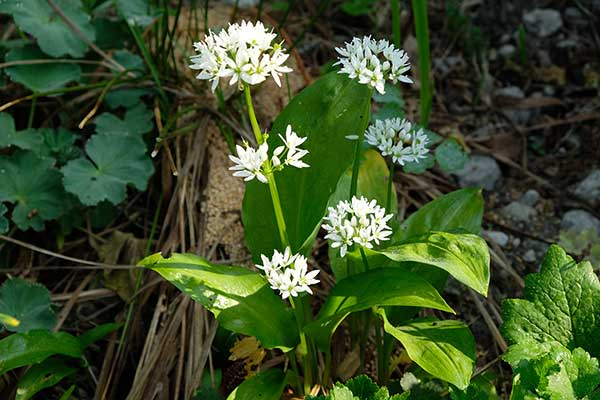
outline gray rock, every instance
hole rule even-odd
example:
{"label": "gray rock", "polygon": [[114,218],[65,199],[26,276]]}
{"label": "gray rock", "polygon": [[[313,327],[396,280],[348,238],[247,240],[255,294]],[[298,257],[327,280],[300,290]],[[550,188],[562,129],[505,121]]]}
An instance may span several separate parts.
{"label": "gray rock", "polygon": [[540,194],[535,190],[533,189],[528,189],[522,196],[520,200],[520,202],[524,204],[532,207],[536,205],[540,198]]}
{"label": "gray rock", "polygon": [[[531,118],[532,114],[530,110],[526,109],[521,109],[511,108],[508,104],[503,111],[510,120],[514,123],[518,125],[523,125],[527,123]],[[511,99],[520,100],[525,98],[525,94],[519,87],[515,86],[510,86],[498,89],[494,91],[494,97],[502,97],[506,99]]]}
{"label": "gray rock", "polygon": [[562,26],[562,19],[559,11],[552,9],[541,9],[537,8],[525,14],[524,14],[522,19],[528,31],[539,37],[544,38],[556,33]]}
{"label": "gray rock", "polygon": [[486,236],[501,247],[505,247],[508,244],[509,238],[507,234],[503,232],[499,231],[486,231],[485,234]]}
{"label": "gray rock", "polygon": [[516,201],[514,201],[502,208],[501,213],[506,217],[515,221],[528,222],[538,214],[534,208],[526,204]]}
{"label": "gray rock", "polygon": [[600,233],[600,220],[585,210],[576,209],[574,210],[570,210],[564,214],[561,223],[561,229],[567,229],[572,230],[578,233],[586,230],[595,229],[599,235]]}
{"label": "gray rock", "polygon": [[463,187],[480,187],[489,191],[494,189],[496,182],[501,178],[501,171],[495,159],[489,156],[477,155],[473,155],[465,165],[463,169],[453,173],[458,177],[460,186]]}
{"label": "gray rock", "polygon": [[579,197],[585,200],[594,206],[600,206],[600,169],[598,169],[593,171],[582,181],[576,186],[574,193]]}
{"label": "gray rock", "polygon": [[531,263],[535,262],[537,258],[536,255],[535,251],[533,249],[529,249],[531,250],[526,251],[524,255],[523,254],[523,259],[525,262],[529,262]]}
{"label": "gray rock", "polygon": [[506,44],[501,46],[498,50],[498,54],[505,58],[509,58],[513,56],[516,52],[516,48],[514,45],[510,44]]}

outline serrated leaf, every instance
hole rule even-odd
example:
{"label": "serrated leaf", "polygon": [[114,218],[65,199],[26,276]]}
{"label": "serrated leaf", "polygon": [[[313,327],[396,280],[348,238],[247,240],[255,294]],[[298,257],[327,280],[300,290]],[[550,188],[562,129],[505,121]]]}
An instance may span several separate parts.
{"label": "serrated leaf", "polygon": [[85,148],[88,158],[81,158],[70,161],[61,169],[64,176],[64,186],[67,191],[78,196],[81,202],[86,205],[95,205],[106,199],[115,205],[121,202],[125,199],[127,185],[131,184],[139,190],[146,190],[148,179],[152,176],[154,169],[153,165],[147,154],[145,145],[140,138],[121,134],[95,134],[87,143]]}
{"label": "serrated leaf", "polygon": [[0,313],[6,314],[16,318],[21,322],[17,327],[5,326],[7,330],[15,332],[26,332],[32,330],[42,329],[49,330],[53,327],[56,321],[55,315],[50,307],[51,303],[49,291],[42,285],[35,283],[31,283],[20,278],[6,280],[0,288]]}
{"label": "serrated leaf", "polygon": [[51,387],[59,383],[62,379],[75,373],[78,369],[67,365],[63,360],[57,358],[49,358],[39,364],[34,365],[20,378],[18,385],[15,400],[29,400],[37,393],[46,388]]}
{"label": "serrated leaf", "polygon": [[154,13],[147,1],[141,0],[116,0],[117,9],[119,12],[125,19],[128,23],[144,27],[148,26],[154,19]]}
{"label": "serrated leaf", "polygon": [[[362,400],[363,399],[367,400],[372,398],[379,389],[379,388],[368,376],[364,375],[360,375],[351,379],[346,382],[345,386],[351,390],[352,394]],[[388,395],[386,399],[389,397]]]}
{"label": "serrated leaf", "polygon": [[5,216],[7,209],[4,203],[0,203],[0,234],[3,234],[7,232],[9,228],[9,223]]}
{"label": "serrated leaf", "polygon": [[[60,57],[64,55],[69,55],[75,58],[83,57],[87,51],[88,46],[62,19],[45,0],[14,0],[4,12],[11,12],[19,28],[35,37],[41,49],[52,57]],[[84,11],[80,0],[54,0],[55,4],[89,41],[93,42],[95,38],[95,31],[90,22],[90,16]]]}
{"label": "serrated leaf", "polygon": [[436,159],[441,169],[446,172],[451,172],[461,170],[468,160],[468,156],[461,145],[454,138],[448,138],[436,148],[435,153]]}
{"label": "serrated leaf", "polygon": [[31,149],[40,145],[42,141],[41,137],[34,132],[31,132],[26,130],[17,132],[15,126],[13,118],[9,113],[0,113],[0,148],[3,148],[13,146],[23,149]]}
{"label": "serrated leaf", "polygon": [[49,157],[54,158],[60,166],[72,159],[79,157],[81,155],[81,151],[74,146],[76,138],[74,133],[62,127],[55,130],[50,128],[28,129],[42,139],[42,143],[36,148],[31,149],[42,157]]}
{"label": "serrated leaf", "polygon": [[120,49],[114,52],[114,60],[130,71],[136,76],[142,76],[145,71],[145,64],[143,60],[139,55],[131,53],[130,51]]}
{"label": "serrated leaf", "polygon": [[340,383],[337,383],[332,389],[329,394],[328,399],[331,400],[355,400],[355,399],[351,390]]}
{"label": "serrated leaf", "polygon": [[44,330],[34,330],[24,333],[16,333],[8,336],[0,341],[0,375],[1,375],[13,369],[27,365],[38,363],[53,355],[63,355],[71,357],[78,358],[82,356],[82,351],[80,343],[78,339],[67,333],[63,332],[52,333]]}
{"label": "serrated leaf", "polygon": [[105,100],[106,104],[112,109],[115,109],[121,106],[126,108],[130,108],[140,103],[142,96],[150,95],[152,91],[148,89],[138,88],[132,89],[120,89],[112,91],[106,94]]}
{"label": "serrated leaf", "polygon": [[19,151],[10,156],[0,156],[0,201],[15,203],[11,218],[22,231],[31,228],[40,232],[44,227],[44,221],[55,219],[62,214],[65,195],[62,186],[60,173],[53,166],[54,160],[48,158],[44,159],[38,158],[33,152]]}
{"label": "serrated leaf", "polygon": [[581,347],[595,357],[600,356],[600,298],[600,283],[589,262],[576,263],[560,247],[553,245],[548,249],[539,273],[531,274],[525,278],[525,299],[509,299],[504,301],[502,307],[504,323],[501,328],[503,335],[509,344],[514,344],[529,340],[538,342],[557,341],[570,350]]}
{"label": "serrated leaf", "polygon": [[153,130],[153,113],[143,103],[139,103],[132,108],[127,110],[122,120],[113,114],[109,113],[104,113],[98,116],[94,121],[96,125],[96,132],[104,134],[120,134],[138,137]]}

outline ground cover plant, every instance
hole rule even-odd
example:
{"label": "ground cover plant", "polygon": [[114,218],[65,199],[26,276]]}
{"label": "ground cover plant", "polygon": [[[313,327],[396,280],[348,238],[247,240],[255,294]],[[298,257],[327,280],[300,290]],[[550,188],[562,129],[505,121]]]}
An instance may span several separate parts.
{"label": "ground cover plant", "polygon": [[599,182],[600,138],[597,128],[597,4],[527,4],[485,5],[466,2],[337,1],[309,2],[139,0],[17,0],[0,2],[0,300],[0,397],[10,399],[438,399],[600,399],[596,324],[598,293]]}

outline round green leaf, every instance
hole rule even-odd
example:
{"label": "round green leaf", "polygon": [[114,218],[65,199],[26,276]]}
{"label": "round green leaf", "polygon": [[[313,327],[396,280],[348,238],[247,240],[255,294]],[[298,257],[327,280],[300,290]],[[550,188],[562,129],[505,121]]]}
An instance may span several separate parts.
{"label": "round green leaf", "polygon": [[5,325],[6,330],[17,332],[26,332],[31,330],[40,329],[51,330],[56,322],[55,314],[50,307],[51,303],[49,291],[43,286],[39,284],[29,282],[19,278],[15,278],[6,281],[0,288],[0,313],[10,315],[21,322],[17,327]]}
{"label": "round green leaf", "polygon": [[7,113],[0,113],[0,148],[14,146],[23,149],[31,149],[39,146],[42,142],[42,138],[34,132],[31,132],[27,130],[17,132],[15,128],[13,117]]}
{"label": "round green leaf", "polygon": [[441,143],[435,150],[436,159],[441,169],[446,172],[450,172],[460,170],[462,169],[468,160],[468,156],[461,145],[459,144],[457,140],[450,138]]}
{"label": "round green leaf", "polygon": [[121,119],[113,114],[109,113],[104,113],[95,118],[96,132],[105,134],[110,133],[117,133],[132,136],[140,136],[151,131],[154,127],[153,122],[153,113],[143,103],[139,102],[133,107],[127,110],[123,119]]}

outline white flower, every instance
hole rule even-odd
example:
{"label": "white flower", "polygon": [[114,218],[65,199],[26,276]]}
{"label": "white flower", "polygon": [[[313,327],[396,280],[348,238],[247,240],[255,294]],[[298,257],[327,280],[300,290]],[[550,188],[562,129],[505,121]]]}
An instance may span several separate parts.
{"label": "white flower", "polygon": [[313,293],[310,286],[320,282],[315,279],[320,270],[308,271],[307,258],[299,254],[292,255],[289,247],[282,253],[276,250],[271,259],[261,254],[263,265],[256,265],[257,268],[263,270],[267,278],[272,289],[278,290],[283,299],[290,297],[297,297],[301,292]]}
{"label": "white flower", "polygon": [[355,195],[350,202],[346,201],[340,201],[336,207],[329,207],[328,214],[324,219],[328,222],[321,226],[328,232],[325,238],[331,240],[331,248],[340,248],[340,256],[344,258],[350,246],[357,244],[362,247],[369,248],[373,248],[373,242],[378,245],[382,241],[388,240],[392,232],[387,223],[392,217],[392,214],[386,214],[386,210],[378,205],[375,200],[368,201],[365,197],[357,198]]}
{"label": "white flower", "polygon": [[257,150],[246,145],[246,150],[242,146],[236,145],[237,157],[230,155],[229,158],[236,164],[228,169],[235,171],[232,176],[243,177],[245,181],[253,180],[256,177],[260,182],[266,183],[267,179],[263,170],[263,167],[268,158],[268,146],[265,141]]}
{"label": "white flower", "polygon": [[241,90],[244,83],[254,85],[261,83],[271,76],[279,87],[281,85],[280,76],[284,73],[292,72],[291,68],[283,65],[289,56],[279,44],[273,42],[277,35],[270,31],[260,22],[253,23],[244,21],[240,24],[231,24],[226,28],[217,33],[210,31],[203,41],[194,43],[194,48],[199,54],[192,56],[190,68],[200,71],[196,78],[211,81],[211,90],[214,91],[218,85],[220,78],[230,78],[229,82],[230,86],[237,83]]}
{"label": "white flower", "polygon": [[409,162],[417,162],[426,156],[429,151],[428,147],[429,139],[425,134],[422,128],[416,126],[405,119],[397,118],[392,118],[383,120],[377,120],[374,124],[370,125],[365,135],[365,140],[371,145],[377,147],[383,156],[391,156],[393,161],[400,165],[404,165]]}
{"label": "white flower", "polygon": [[399,81],[412,84],[412,80],[404,74],[410,69],[409,57],[404,50],[396,49],[394,45],[383,39],[378,41],[368,36],[361,38],[354,38],[350,43],[345,43],[345,47],[335,48],[341,57],[334,65],[342,65],[342,69],[338,72],[348,74],[351,79],[358,79],[359,83],[368,85],[376,89],[379,93],[384,94],[385,81],[388,80],[395,84]]}

